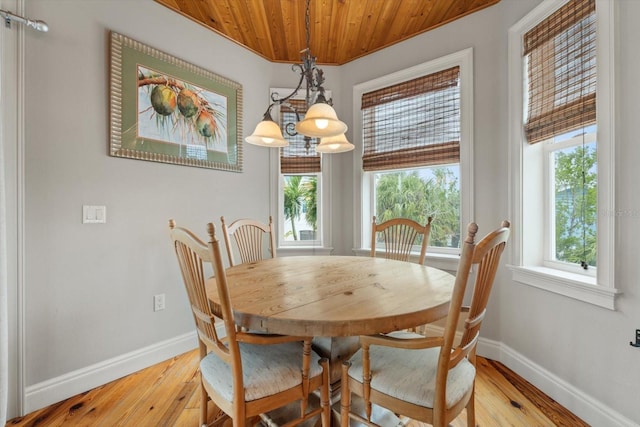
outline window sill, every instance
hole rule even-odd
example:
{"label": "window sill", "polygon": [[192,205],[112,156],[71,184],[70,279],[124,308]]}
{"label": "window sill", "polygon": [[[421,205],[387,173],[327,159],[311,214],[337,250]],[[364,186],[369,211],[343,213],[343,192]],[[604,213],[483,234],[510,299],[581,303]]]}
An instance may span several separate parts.
{"label": "window sill", "polygon": [[509,266],[514,281],[588,303],[611,310],[615,310],[615,299],[621,293],[616,289],[598,285],[595,278],[544,267],[526,266]]}
{"label": "window sill", "polygon": [[455,273],[457,270],[460,259],[459,255],[453,254],[431,254],[427,253],[425,263],[428,266]]}
{"label": "window sill", "polygon": [[315,256],[313,255],[324,256],[330,255],[334,248],[330,247],[310,246],[289,246],[287,247],[281,247],[277,248],[277,256],[287,257],[288,256]]}
{"label": "window sill", "polygon": [[[425,265],[447,271],[451,272],[455,272],[457,269],[459,261],[459,255],[449,254],[436,254],[427,252],[425,263]],[[358,256],[370,256],[370,249],[366,248],[357,248],[352,251]],[[418,254],[412,257],[412,261],[416,262],[418,258]]]}

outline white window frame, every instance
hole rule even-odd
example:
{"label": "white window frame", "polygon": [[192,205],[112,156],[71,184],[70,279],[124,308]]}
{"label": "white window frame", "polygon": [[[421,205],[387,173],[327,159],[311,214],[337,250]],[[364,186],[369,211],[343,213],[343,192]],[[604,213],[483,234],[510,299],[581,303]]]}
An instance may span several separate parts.
{"label": "white window frame", "polygon": [[[560,142],[554,142],[553,138],[549,140],[541,142],[543,149],[543,160],[544,166],[543,171],[545,202],[544,213],[545,211],[546,219],[544,226],[544,249],[543,266],[554,269],[561,270],[585,276],[596,277],[597,267],[590,267],[586,271],[579,265],[560,261],[555,259],[555,170],[552,158],[556,152],[566,148],[573,148],[581,145],[583,141],[583,136],[575,136]],[[584,135],[584,143],[596,142],[596,132],[592,132]]]}
{"label": "white window frame", "polygon": [[[294,241],[285,241],[283,232],[285,219],[283,194],[284,182],[284,175],[280,173],[280,149],[271,149],[270,154],[271,180],[270,193],[271,205],[276,207],[277,216],[275,220],[277,237],[276,241],[278,255],[329,255],[332,250],[330,239],[331,234],[330,221],[325,220],[330,216],[331,196],[330,192],[331,184],[331,155],[320,154],[321,158],[322,169],[320,173],[306,173],[298,175],[318,175],[317,190],[318,215],[316,240]],[[274,94],[281,96],[292,92],[293,88],[270,88],[270,97]],[[271,112],[273,120],[278,123],[280,118],[279,108],[274,108]],[[304,95],[298,94],[291,99],[304,99]],[[326,98],[331,99],[331,91],[325,90]]]}
{"label": "white window frame", "polygon": [[[359,155],[354,155],[354,168],[356,200],[361,201],[355,205],[354,222],[354,252],[359,255],[368,255],[370,250],[371,236],[371,223],[374,211],[373,184],[373,172],[363,172],[362,167],[362,121],[361,100],[363,94],[450,68],[456,66],[460,66],[460,109],[461,117],[460,166],[461,222],[460,226],[461,234],[464,234],[465,225],[472,221],[474,209],[473,182],[473,48],[468,48],[458,52],[354,86],[353,95],[354,144]],[[434,247],[428,251],[427,257],[431,266],[448,270],[455,270],[459,259],[459,250],[452,250]]]}
{"label": "white window frame", "polygon": [[512,263],[510,267],[514,281],[609,309],[615,310],[615,299],[619,292],[614,286],[615,232],[615,184],[614,179],[615,163],[614,105],[615,81],[614,63],[615,49],[614,25],[617,0],[596,0],[597,114],[598,191],[597,262],[596,277],[573,273],[544,265],[545,246],[539,230],[545,230],[543,210],[544,198],[544,176],[543,143],[530,145],[525,142],[523,120],[525,116],[526,82],[526,70],[522,55],[524,34],[569,1],[545,0],[509,30],[509,147],[511,161],[509,167],[511,203],[511,217],[515,225],[512,231]]}

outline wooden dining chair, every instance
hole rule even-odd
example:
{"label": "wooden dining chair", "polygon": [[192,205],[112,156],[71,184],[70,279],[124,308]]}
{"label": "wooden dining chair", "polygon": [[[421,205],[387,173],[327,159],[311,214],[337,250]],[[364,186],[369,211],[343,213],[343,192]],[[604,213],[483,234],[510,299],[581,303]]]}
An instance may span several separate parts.
{"label": "wooden dining chair", "polygon": [[[418,244],[420,244],[420,254],[418,260],[418,264],[423,265],[426,257],[426,253],[431,229],[432,217],[428,217],[427,223],[424,226],[413,220],[406,218],[399,218],[388,220],[378,224],[374,215],[372,223],[371,257],[376,257],[377,253],[377,245],[378,241],[384,241],[384,251],[382,254],[385,258],[404,261],[410,261],[412,249]],[[420,327],[414,327],[407,330],[417,332]]]}
{"label": "wooden dining chair", "polygon": [[418,260],[418,264],[424,264],[431,228],[432,216],[428,217],[427,223],[423,225],[413,220],[406,218],[398,218],[389,220],[378,224],[374,215],[372,223],[371,257],[375,257],[377,253],[377,243],[380,241],[384,242],[384,251],[383,255],[385,258],[405,261],[409,261],[413,247],[419,244],[421,248]]}
{"label": "wooden dining chair", "polygon": [[[475,245],[474,241],[478,227],[474,222],[469,225],[466,239],[464,240],[448,314],[442,335],[428,337],[408,332],[396,332],[385,335],[360,336],[361,349],[342,365],[341,427],[347,427],[351,418],[368,425],[378,425],[371,421],[373,403],[403,416],[440,427],[445,427],[467,407],[467,426],[475,427],[474,398],[474,388],[476,372],[475,355],[481,322],[485,316],[487,303],[500,259],[510,233],[508,221],[503,221],[500,228],[490,233]],[[463,337],[459,344],[454,346],[455,335],[460,314],[463,309],[462,302],[472,266],[476,266],[475,279],[470,307],[465,309],[469,314],[464,323]],[[351,409],[351,393],[364,398],[364,414],[354,413]]]}
{"label": "wooden dining chair", "polygon": [[223,215],[221,221],[226,250],[228,255],[230,266],[236,265],[238,263],[234,256],[234,251],[231,242],[231,237],[235,241],[238,252],[240,256],[240,263],[244,263],[255,262],[267,258],[274,258],[276,254],[275,236],[272,218],[270,215],[268,224],[263,223],[252,219],[239,219],[227,225]]}
{"label": "wooden dining chair", "polygon": [[[208,223],[209,244],[205,243],[187,229],[176,226],[175,221],[169,220],[170,232],[197,330],[200,352],[201,403],[200,424],[205,426],[208,418],[207,402],[209,398],[226,414],[232,418],[234,427],[247,425],[248,420],[255,419],[263,414],[299,400],[300,408],[296,419],[288,421],[287,425],[296,425],[319,415],[323,427],[329,427],[330,421],[328,361],[319,357],[311,348],[311,337],[297,337],[247,333],[240,330],[235,324],[219,242],[215,235],[215,226]],[[212,263],[220,305],[220,314],[225,330],[224,336],[217,331],[215,325],[216,317],[213,313],[205,288],[206,277],[203,267],[205,263]],[[308,404],[309,393],[320,390],[320,407],[312,410]]]}

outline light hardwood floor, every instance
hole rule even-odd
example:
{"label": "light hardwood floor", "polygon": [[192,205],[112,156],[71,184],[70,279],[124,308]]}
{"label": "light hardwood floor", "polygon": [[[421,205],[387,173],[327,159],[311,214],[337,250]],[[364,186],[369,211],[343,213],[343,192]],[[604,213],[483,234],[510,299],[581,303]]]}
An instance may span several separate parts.
{"label": "light hardwood floor", "polygon": [[[199,393],[198,388],[198,354],[195,350],[174,358],[27,415],[9,421],[6,426],[132,426],[138,427],[157,426],[198,426]],[[479,357],[476,387],[476,419],[478,426],[486,427],[501,426],[564,426],[579,427],[588,425],[500,363]],[[466,427],[466,417],[464,413],[451,423],[452,427]],[[411,422],[409,427],[424,427],[423,423]]]}

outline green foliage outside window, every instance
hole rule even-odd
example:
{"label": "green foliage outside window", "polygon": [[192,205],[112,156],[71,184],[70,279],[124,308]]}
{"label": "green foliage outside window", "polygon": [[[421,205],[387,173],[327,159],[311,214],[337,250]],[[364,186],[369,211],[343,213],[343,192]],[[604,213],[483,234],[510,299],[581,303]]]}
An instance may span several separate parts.
{"label": "green foliage outside window", "polygon": [[443,167],[430,169],[431,174],[427,177],[422,176],[418,171],[409,171],[378,174],[376,184],[376,216],[378,222],[400,217],[410,218],[422,224],[426,224],[429,216],[433,216],[429,245],[440,247],[459,247],[460,227],[460,193],[458,179],[450,168]]}
{"label": "green foliage outside window", "polygon": [[587,145],[575,147],[555,152],[555,253],[556,259],[560,261],[580,264],[583,260],[590,266],[596,266],[597,186],[597,160],[595,143]]}
{"label": "green foliage outside window", "polygon": [[317,176],[290,175],[285,177],[284,196],[284,212],[285,220],[290,221],[291,227],[291,235],[294,240],[299,240],[298,231],[296,228],[296,222],[304,216],[306,222],[312,229],[314,233],[317,229]]}

